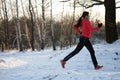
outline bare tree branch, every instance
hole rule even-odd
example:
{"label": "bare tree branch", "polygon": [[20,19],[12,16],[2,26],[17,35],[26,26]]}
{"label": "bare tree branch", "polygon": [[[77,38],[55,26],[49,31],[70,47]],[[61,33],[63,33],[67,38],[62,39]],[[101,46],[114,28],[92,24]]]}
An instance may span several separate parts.
{"label": "bare tree branch", "polygon": [[[79,5],[86,8],[86,6],[85,5],[78,2]],[[79,6],[78,5],[78,7],[79,7]]]}
{"label": "bare tree branch", "polygon": [[99,3],[102,3],[104,1],[98,0],[91,0]]}
{"label": "bare tree branch", "polygon": [[103,5],[105,3],[103,2],[95,3],[87,6],[87,5],[82,4],[78,2],[78,4],[86,8],[88,8],[92,7],[96,5]]}
{"label": "bare tree branch", "polygon": [[116,8],[116,9],[120,8],[120,6],[119,6],[117,7]]}
{"label": "bare tree branch", "polygon": [[58,1],[61,2],[67,2],[72,0],[60,0],[62,1]]}

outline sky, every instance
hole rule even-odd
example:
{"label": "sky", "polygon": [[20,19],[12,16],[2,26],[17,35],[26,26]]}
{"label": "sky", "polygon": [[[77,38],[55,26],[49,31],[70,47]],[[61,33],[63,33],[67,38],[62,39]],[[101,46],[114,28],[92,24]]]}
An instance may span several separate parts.
{"label": "sky", "polygon": [[[83,11],[89,11],[91,15],[91,18],[95,17],[96,18],[103,20],[104,20],[105,12],[105,10],[104,5],[99,5],[101,6],[95,6],[89,9],[84,9],[81,7],[76,8],[76,15],[80,15],[79,16],[81,15]],[[62,13],[63,9],[63,3],[59,2],[60,0],[55,1],[57,0],[53,0],[54,3],[53,8],[53,13],[55,16]],[[67,13],[72,14],[73,10],[70,9],[74,9],[70,7],[70,3],[64,3],[64,14]],[[120,21],[120,13],[119,15],[120,11],[120,7],[119,9],[116,9],[116,14],[117,18],[116,16],[116,21]],[[120,3],[116,5],[117,6],[119,6],[120,4]]]}
{"label": "sky", "polygon": [[[81,7],[76,8],[76,16],[74,17],[78,18],[76,17],[81,16],[82,12],[85,11],[89,11],[91,15],[90,17],[92,18],[90,19],[97,18],[101,20],[104,20],[105,13],[105,9],[103,5],[101,6],[96,6],[88,9],[84,9]],[[53,4],[53,18],[58,19],[60,19],[60,17],[63,11],[63,3],[59,2],[62,0],[52,0]],[[74,2],[71,0],[70,2],[64,3],[64,14],[67,14],[72,15],[73,11],[73,7],[70,6],[73,6],[69,3],[72,2],[70,3]],[[37,1],[38,9],[39,12],[38,12],[40,16],[41,12],[41,0],[37,0],[36,1]],[[120,11],[120,7],[119,9],[116,9],[116,17],[117,15],[116,20],[119,21],[120,21],[120,13],[119,15]],[[22,0],[23,1],[25,10],[28,10],[27,9],[26,6],[28,6],[28,0]],[[21,0],[18,0],[19,1],[19,5],[20,9],[19,7],[20,12],[19,12],[21,16],[23,16],[22,11],[21,4]],[[50,14],[50,9],[49,7],[46,11],[46,16],[49,16]],[[35,0],[31,0],[32,1],[33,1],[32,4],[37,4],[35,2]],[[15,0],[11,0],[13,4],[14,3],[15,5]],[[118,4],[116,5],[119,6],[120,4],[120,3]],[[26,15],[27,14],[29,13],[26,11]],[[8,2],[10,1],[8,0],[7,0]],[[118,1],[120,0],[115,0]],[[10,8],[9,11],[11,10]],[[60,15],[59,17],[57,16]],[[47,0],[49,1],[51,0]],[[81,3],[83,3],[82,1]],[[13,6],[15,6],[14,4]],[[8,7],[10,7],[9,5]]]}

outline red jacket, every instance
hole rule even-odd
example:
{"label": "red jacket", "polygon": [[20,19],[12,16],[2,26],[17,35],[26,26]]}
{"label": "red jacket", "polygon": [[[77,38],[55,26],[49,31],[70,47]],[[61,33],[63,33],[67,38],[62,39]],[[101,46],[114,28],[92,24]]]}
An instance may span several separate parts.
{"label": "red jacket", "polygon": [[79,29],[81,28],[76,28],[75,30],[79,35],[81,31],[82,33],[81,35],[85,37],[90,38],[91,36],[91,32],[94,31],[98,30],[100,28],[98,26],[94,28],[94,26],[93,28],[89,20],[84,20],[86,19],[82,20],[80,27],[83,29],[81,30]]}

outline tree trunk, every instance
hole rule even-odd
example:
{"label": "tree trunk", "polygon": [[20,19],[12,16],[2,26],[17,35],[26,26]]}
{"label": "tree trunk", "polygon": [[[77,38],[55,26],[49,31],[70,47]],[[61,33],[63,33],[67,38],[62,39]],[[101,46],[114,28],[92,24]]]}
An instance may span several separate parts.
{"label": "tree trunk", "polygon": [[72,39],[73,35],[72,37],[74,23],[75,19],[75,15],[76,5],[76,0],[74,0],[73,3],[74,4],[73,9],[73,16],[72,23],[70,27],[71,27],[70,31],[69,44],[71,48],[72,43]]}
{"label": "tree trunk", "polygon": [[45,8],[44,3],[45,5],[45,0],[42,0],[42,20],[41,33],[41,49],[44,49],[44,45],[43,34],[43,28],[45,28]]}
{"label": "tree trunk", "polygon": [[4,0],[1,0],[2,4],[2,6],[4,17],[4,26],[5,38],[5,42],[4,40],[5,44],[5,49],[8,49],[9,47],[8,48],[9,44],[9,33],[8,20],[7,9],[6,4],[6,0],[2,1]]}
{"label": "tree trunk", "polygon": [[2,52],[4,52],[4,43],[2,42],[1,44]]}
{"label": "tree trunk", "polygon": [[5,8],[5,20],[6,24],[5,22],[6,30],[6,38],[7,36],[6,40],[7,44],[6,42],[6,49],[9,49],[9,44],[10,46],[9,41],[9,33],[8,20],[8,16],[7,11],[6,2],[4,2]]}
{"label": "tree trunk", "polygon": [[19,12],[18,7],[18,0],[16,0],[16,6],[17,18],[17,26],[18,38],[19,45],[20,51],[23,51],[22,44],[21,34],[20,25],[19,17],[19,13],[18,10]]}
{"label": "tree trunk", "polygon": [[[38,12],[37,0],[35,0],[35,3],[36,13],[34,13],[34,18],[35,22],[34,20],[35,24],[35,26],[36,30],[35,28],[36,32],[38,31],[38,43],[36,43],[38,51],[39,50],[40,50],[41,43],[40,45],[41,41],[40,43],[41,39],[41,36],[40,31],[41,33],[40,29],[41,30],[39,25]],[[37,33],[35,34],[37,35]],[[33,12],[34,12],[34,11],[33,10]]]}
{"label": "tree trunk", "polygon": [[116,24],[116,10],[115,6],[116,8],[115,4],[115,0],[105,0],[105,24],[106,36],[106,40],[108,43],[112,43],[118,39],[118,36]]}
{"label": "tree trunk", "polygon": [[53,49],[53,50],[57,50],[56,49],[54,38],[54,30],[53,26],[52,13],[52,0],[51,0],[50,4],[51,2],[51,8],[50,13],[51,19],[50,23],[51,27],[51,38]]}
{"label": "tree trunk", "polygon": [[29,10],[31,17],[31,21],[32,27],[31,31],[32,35],[31,36],[31,44],[32,50],[33,52],[35,48],[34,47],[34,40],[35,42],[34,37],[34,22],[33,18],[32,7],[31,0],[29,0]]}
{"label": "tree trunk", "polygon": [[23,13],[25,26],[26,36],[26,37],[28,41],[29,47],[31,48],[30,40],[29,35],[29,30],[28,29],[26,17],[23,4],[23,1],[21,0],[21,4]]}
{"label": "tree trunk", "polygon": [[[15,27],[16,36],[15,39],[12,44],[13,44],[12,47],[16,45],[14,45],[15,40],[17,40],[16,43],[17,41],[17,45],[16,49],[19,49],[19,45],[17,32],[17,25],[13,26]],[[15,15],[15,11],[14,13],[11,0],[9,0],[10,2],[10,8],[12,13],[11,13],[13,17]],[[16,21],[14,19],[13,23],[16,24]]]}

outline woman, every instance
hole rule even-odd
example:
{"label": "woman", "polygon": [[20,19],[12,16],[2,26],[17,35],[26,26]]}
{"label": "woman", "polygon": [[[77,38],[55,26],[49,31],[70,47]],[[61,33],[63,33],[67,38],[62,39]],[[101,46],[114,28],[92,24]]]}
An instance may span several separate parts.
{"label": "woman", "polygon": [[102,23],[98,23],[98,26],[94,28],[92,27],[90,22],[89,19],[89,12],[85,12],[87,11],[83,12],[82,16],[80,18],[75,26],[75,30],[81,37],[80,36],[80,41],[77,46],[75,50],[73,51],[63,59],[61,61],[62,68],[65,68],[65,65],[67,61],[78,53],[79,53],[79,52],[84,46],[89,50],[92,60],[92,61],[94,65],[95,70],[97,70],[103,67],[104,66],[99,66],[95,56],[95,52],[91,43],[89,39],[91,36],[91,32],[94,31],[95,31],[102,27]]}

